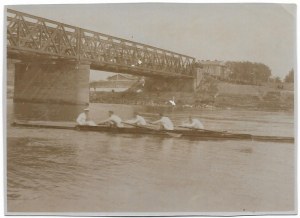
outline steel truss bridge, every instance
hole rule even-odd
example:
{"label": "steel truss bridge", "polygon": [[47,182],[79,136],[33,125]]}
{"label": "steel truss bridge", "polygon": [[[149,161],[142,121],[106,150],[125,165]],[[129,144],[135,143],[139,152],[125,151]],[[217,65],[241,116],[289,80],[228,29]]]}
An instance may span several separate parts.
{"label": "steel truss bridge", "polygon": [[7,9],[7,53],[9,58],[24,60],[52,60],[63,61],[65,60],[88,63],[90,64],[91,69],[148,76],[165,77],[192,78],[195,64],[195,58],[151,46],[123,39],[81,28],[69,25],[9,9]]}

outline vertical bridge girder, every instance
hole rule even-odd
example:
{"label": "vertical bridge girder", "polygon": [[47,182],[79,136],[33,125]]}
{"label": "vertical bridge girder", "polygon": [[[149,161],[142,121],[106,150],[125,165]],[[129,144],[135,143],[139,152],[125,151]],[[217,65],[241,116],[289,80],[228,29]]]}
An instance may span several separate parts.
{"label": "vertical bridge girder", "polygon": [[7,9],[7,43],[8,57],[23,59],[30,56],[66,59],[80,61],[87,61],[91,63],[91,68],[120,72],[120,69],[125,69],[127,73],[137,74],[149,76],[156,75],[183,78],[192,78],[194,70],[195,58],[169,51],[143,44],[111,36],[69,25],[17,11],[9,9]]}

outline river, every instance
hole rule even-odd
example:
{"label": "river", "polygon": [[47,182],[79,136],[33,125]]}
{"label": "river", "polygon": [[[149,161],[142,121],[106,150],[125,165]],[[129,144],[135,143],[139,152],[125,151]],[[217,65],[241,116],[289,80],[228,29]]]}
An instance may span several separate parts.
{"label": "river", "polygon": [[[126,134],[118,135],[106,133],[65,130],[12,127],[8,124],[15,119],[46,120],[74,120],[79,110],[68,110],[72,106],[47,106],[39,104],[14,104],[9,100],[7,104],[8,117],[7,136],[7,204],[8,212],[36,212],[40,213],[85,212],[193,212],[207,213],[212,212],[266,212],[295,211],[295,145],[290,143],[259,142],[251,141],[203,141],[180,138],[165,138],[153,136],[139,136]],[[175,123],[179,124],[190,114],[200,118],[207,129],[222,130],[260,135],[294,136],[294,117],[292,112],[268,112],[239,110],[177,109],[168,108],[163,110],[168,113]],[[107,117],[107,110],[113,110],[124,119],[129,119],[135,110],[139,111],[149,120],[157,119],[155,113],[163,109],[139,106],[98,104],[90,104],[91,118],[98,122]]]}

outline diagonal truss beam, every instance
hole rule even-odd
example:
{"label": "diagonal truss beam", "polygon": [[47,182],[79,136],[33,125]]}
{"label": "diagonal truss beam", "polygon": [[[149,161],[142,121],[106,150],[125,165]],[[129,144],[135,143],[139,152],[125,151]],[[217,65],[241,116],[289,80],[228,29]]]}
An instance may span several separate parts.
{"label": "diagonal truss beam", "polygon": [[195,58],[144,44],[131,41],[65,24],[44,18],[9,9],[7,9],[7,41],[8,55],[13,52],[24,52],[28,55],[33,54],[40,54],[49,57],[63,58],[80,61],[86,61],[97,67],[104,66],[109,69],[113,69],[116,67],[123,68],[128,70],[146,72],[155,74],[181,76],[191,77],[194,70]]}

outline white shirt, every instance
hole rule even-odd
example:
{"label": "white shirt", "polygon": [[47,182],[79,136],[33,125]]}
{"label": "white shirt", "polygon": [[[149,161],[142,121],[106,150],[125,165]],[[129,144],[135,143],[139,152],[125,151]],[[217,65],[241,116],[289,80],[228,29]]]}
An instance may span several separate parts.
{"label": "white shirt", "polygon": [[192,123],[189,123],[184,125],[185,127],[189,127],[197,129],[204,129],[204,126],[203,125],[198,119],[194,118],[192,119]]}
{"label": "white shirt", "polygon": [[122,120],[121,118],[116,115],[112,114],[109,118],[108,121],[111,121],[117,125],[117,127],[123,127]]}
{"label": "white shirt", "polygon": [[157,121],[153,122],[154,123],[161,123],[163,125],[164,129],[169,130],[174,130],[174,126],[171,120],[167,117],[161,117],[161,119]]}
{"label": "white shirt", "polygon": [[84,113],[79,114],[78,118],[76,119],[78,120],[76,120],[79,125],[84,125],[95,126],[97,125],[93,122],[95,121],[89,120],[89,119],[87,115],[85,114],[87,113],[82,112]]}
{"label": "white shirt", "polygon": [[140,125],[147,125],[146,121],[145,120],[142,116],[136,115],[136,118],[132,120],[127,121],[128,123]]}
{"label": "white shirt", "polygon": [[87,120],[87,117],[85,113],[84,112],[80,114],[79,114],[78,118],[76,119],[78,120],[76,120],[79,125],[85,125]]}

